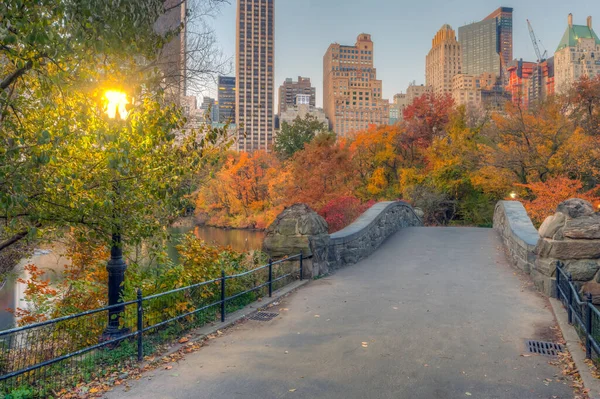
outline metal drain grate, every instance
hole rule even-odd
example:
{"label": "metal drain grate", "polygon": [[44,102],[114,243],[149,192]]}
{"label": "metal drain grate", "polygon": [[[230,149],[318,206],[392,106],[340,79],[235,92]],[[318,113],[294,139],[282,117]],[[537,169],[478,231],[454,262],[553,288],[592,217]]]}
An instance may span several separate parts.
{"label": "metal drain grate", "polygon": [[557,356],[558,352],[562,352],[563,350],[562,345],[550,342],[545,342],[533,340],[527,340],[526,344],[528,352],[548,356]]}
{"label": "metal drain grate", "polygon": [[272,312],[259,312],[252,314],[249,318],[250,320],[261,321],[269,321],[279,315],[278,313]]}

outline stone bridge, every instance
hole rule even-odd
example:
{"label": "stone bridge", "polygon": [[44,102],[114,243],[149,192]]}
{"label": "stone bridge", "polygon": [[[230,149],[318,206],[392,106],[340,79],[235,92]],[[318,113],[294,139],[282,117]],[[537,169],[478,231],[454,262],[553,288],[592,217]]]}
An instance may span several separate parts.
{"label": "stone bridge", "polygon": [[[297,205],[286,210],[269,229],[264,247],[275,255],[297,253],[300,249],[313,256],[311,271],[316,279],[290,295],[280,299],[272,309],[280,315],[270,322],[248,321],[238,325],[168,370],[159,370],[144,376],[128,390],[119,390],[107,396],[115,398],[344,398],[573,398],[569,381],[544,356],[526,354],[525,340],[556,341],[557,337],[554,318],[547,299],[535,289],[528,274],[534,276],[535,286],[545,292],[552,292],[552,273],[547,266],[555,260],[557,242],[576,240],[573,230],[590,225],[574,219],[590,212],[572,206],[562,209],[564,217],[537,232],[517,202],[501,202],[496,210],[495,229],[456,227],[422,227],[419,217],[408,204],[399,201],[376,204],[350,226],[329,236],[325,222],[305,206]],[[571,253],[586,261],[582,243],[578,243],[578,249]],[[551,243],[543,243],[552,232]]]}

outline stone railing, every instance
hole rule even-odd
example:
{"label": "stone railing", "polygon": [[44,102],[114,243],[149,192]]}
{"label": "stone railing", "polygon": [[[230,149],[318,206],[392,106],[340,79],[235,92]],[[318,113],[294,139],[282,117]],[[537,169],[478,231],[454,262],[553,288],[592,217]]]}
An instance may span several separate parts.
{"label": "stone railing", "polygon": [[340,231],[331,234],[327,234],[328,226],[324,219],[304,204],[296,204],[284,210],[268,228],[262,248],[274,258],[280,258],[289,255],[294,255],[302,251],[307,259],[305,264],[306,276],[317,277],[344,265],[355,263],[365,258],[375,251],[385,239],[403,227],[416,226],[422,226],[422,221],[409,204],[402,201],[392,201],[376,203],[364,213],[353,223]]}
{"label": "stone railing", "polygon": [[493,221],[493,226],[500,234],[508,251],[510,260],[518,268],[529,274],[534,266],[536,257],[535,252],[535,248],[539,238],[538,232],[532,223],[525,209],[521,203],[517,201],[499,201],[496,206]]}
{"label": "stone railing", "polygon": [[494,216],[494,228],[499,231],[508,250],[511,262],[519,268],[530,275],[537,289],[549,296],[556,296],[556,266],[561,263],[564,269],[572,279],[575,286],[593,294],[595,300],[600,303],[600,214],[595,212],[593,205],[585,200],[573,198],[559,204],[555,213],[547,218],[541,226],[538,234],[521,203],[516,201],[501,201],[497,204]]}
{"label": "stone railing", "polygon": [[330,235],[326,240],[313,240],[311,244],[315,258],[313,262],[318,266],[321,273],[360,261],[370,255],[381,245],[384,240],[402,228],[413,226],[422,226],[422,222],[413,209],[408,203],[401,201],[389,201],[375,204],[359,217],[355,222],[343,229]]}

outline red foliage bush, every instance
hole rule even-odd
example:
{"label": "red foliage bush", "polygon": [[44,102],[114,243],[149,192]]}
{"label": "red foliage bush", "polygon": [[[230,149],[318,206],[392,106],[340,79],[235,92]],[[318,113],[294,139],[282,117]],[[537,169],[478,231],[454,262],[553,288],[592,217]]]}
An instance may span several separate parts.
{"label": "red foliage bush", "polygon": [[328,224],[330,233],[338,231],[349,225],[364,212],[370,207],[377,202],[373,200],[363,203],[358,199],[351,196],[340,196],[330,201],[317,212],[328,222]]}

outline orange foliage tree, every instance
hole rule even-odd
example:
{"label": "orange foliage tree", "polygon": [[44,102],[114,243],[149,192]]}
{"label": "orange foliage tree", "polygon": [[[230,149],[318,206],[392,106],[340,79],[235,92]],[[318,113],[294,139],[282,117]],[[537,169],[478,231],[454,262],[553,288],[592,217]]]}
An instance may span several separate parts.
{"label": "orange foliage tree", "polygon": [[304,150],[296,153],[289,164],[289,177],[287,183],[287,204],[299,202],[306,203],[314,209],[319,209],[331,200],[337,197],[351,195],[356,181],[355,173],[348,144],[343,140],[336,141],[336,136],[329,134],[318,135],[311,143],[305,145]]}
{"label": "orange foliage tree", "polygon": [[405,108],[403,115],[407,133],[406,140],[407,144],[411,147],[415,145],[423,147],[430,145],[434,137],[439,136],[444,134],[446,125],[449,120],[449,116],[452,111],[454,104],[453,98],[448,94],[442,96],[431,94],[426,94],[415,99],[412,104]]}
{"label": "orange foliage tree", "polygon": [[278,205],[273,201],[272,192],[274,188],[273,181],[280,173],[280,162],[273,154],[260,151],[250,153],[230,153],[222,168],[216,172],[215,177],[200,189],[196,201],[197,211],[206,214],[210,224],[218,226],[248,227],[265,228],[269,218],[264,214],[270,212]]}
{"label": "orange foliage tree", "polygon": [[524,205],[527,210],[529,215],[537,224],[541,224],[547,217],[553,214],[560,203],[570,198],[580,198],[591,202],[595,207],[600,208],[600,185],[590,190],[584,190],[584,184],[579,180],[569,179],[568,177],[558,176],[547,180],[544,182],[536,182],[523,185],[519,185],[529,190],[534,197],[530,200],[523,200]]}
{"label": "orange foliage tree", "polygon": [[357,184],[355,191],[360,198],[367,199],[386,199],[397,198],[401,192],[399,172],[402,166],[407,166],[405,160],[411,156],[410,149],[405,142],[406,132],[401,125],[374,127],[356,134],[350,148],[354,165],[357,175]]}

